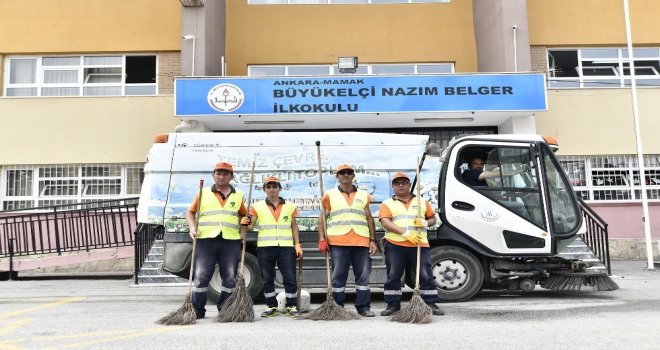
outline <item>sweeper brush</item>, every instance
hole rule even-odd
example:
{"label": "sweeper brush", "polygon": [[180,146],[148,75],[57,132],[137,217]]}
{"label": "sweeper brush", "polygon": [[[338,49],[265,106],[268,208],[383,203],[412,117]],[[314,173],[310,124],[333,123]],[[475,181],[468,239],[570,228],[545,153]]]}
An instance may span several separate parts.
{"label": "sweeper brush", "polygon": [[595,291],[611,291],[619,288],[617,284],[604,272],[578,272],[573,271],[569,272],[554,272],[550,274],[549,278],[541,283],[542,288],[558,291],[580,291],[583,286],[591,287]]}

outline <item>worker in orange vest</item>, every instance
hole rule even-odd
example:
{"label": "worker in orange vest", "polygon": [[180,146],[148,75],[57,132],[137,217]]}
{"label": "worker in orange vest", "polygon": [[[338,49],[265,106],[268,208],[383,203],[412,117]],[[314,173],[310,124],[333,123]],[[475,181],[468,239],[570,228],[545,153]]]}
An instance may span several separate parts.
{"label": "worker in orange vest", "polygon": [[258,260],[263,281],[263,289],[266,300],[267,308],[260,316],[265,317],[270,317],[279,315],[278,305],[274,283],[276,265],[282,275],[286,299],[285,308],[285,315],[295,317],[300,314],[296,308],[297,298],[296,267],[295,260],[302,258],[303,253],[300,243],[298,226],[295,219],[298,215],[298,210],[295,204],[291,202],[287,202],[279,195],[282,188],[280,181],[277,177],[266,177],[264,181],[263,189],[266,193],[267,197],[263,200],[256,203],[250,208],[250,215],[241,220],[241,225],[248,225],[248,230],[252,229],[256,223],[258,229],[257,244]]}
{"label": "worker in orange vest", "polygon": [[[355,172],[351,164],[341,164],[336,169],[336,177],[339,183],[338,187],[330,190],[325,193],[321,201],[327,222],[323,223],[319,216],[319,250],[325,254],[330,253],[332,261],[332,278],[333,298],[340,305],[344,306],[345,296],[345,288],[350,266],[352,265],[355,278],[356,297],[355,306],[359,314],[364,317],[372,317],[376,316],[370,309],[370,295],[369,278],[371,270],[371,263],[370,256],[377,252],[377,247],[375,239],[375,225],[369,208],[372,198],[369,194],[354,185]],[[324,237],[327,236],[327,243]]]}
{"label": "worker in orange vest", "polygon": [[[219,162],[215,166],[212,176],[215,184],[202,190],[201,202],[197,195],[186,213],[186,217],[191,238],[196,239],[196,249],[194,267],[194,287],[192,293],[191,301],[198,319],[205,317],[207,299],[208,285],[215,270],[215,264],[219,264],[219,273],[222,281],[221,292],[217,307],[219,311],[224,301],[235,291],[239,262],[241,254],[241,240],[245,239],[246,229],[239,226],[240,218],[246,215],[246,209],[244,205],[244,194],[239,190],[234,188],[230,183],[233,178],[233,168],[231,164],[226,162]],[[195,224],[195,217],[198,210],[201,211],[197,228]]]}
{"label": "worker in orange vest", "polygon": [[411,193],[411,185],[409,177],[405,173],[399,172],[393,175],[392,184],[394,196],[383,201],[379,210],[380,222],[386,231],[384,249],[386,268],[388,273],[387,280],[384,286],[384,300],[387,304],[387,308],[381,312],[381,316],[389,316],[400,310],[400,303],[402,295],[401,286],[401,280],[406,270],[415,271],[417,259],[417,246],[420,245],[420,292],[422,298],[432,310],[433,315],[443,315],[444,313],[436,304],[438,300],[438,290],[434,283],[431,269],[430,250],[426,232],[428,226],[433,226],[436,222],[435,213],[429,202],[421,197],[420,201],[422,208],[421,212],[423,217],[419,217],[420,210],[416,196]]}

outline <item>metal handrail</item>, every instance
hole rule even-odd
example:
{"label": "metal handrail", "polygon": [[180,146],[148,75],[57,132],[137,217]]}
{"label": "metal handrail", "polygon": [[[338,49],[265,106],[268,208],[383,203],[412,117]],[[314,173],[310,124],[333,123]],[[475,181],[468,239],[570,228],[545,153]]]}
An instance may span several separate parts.
{"label": "metal handrail", "polygon": [[[116,247],[133,245],[134,241],[132,233],[137,225],[137,197],[49,206],[17,210],[0,211],[0,257],[56,253],[60,255],[64,252]],[[120,204],[128,201],[135,201],[129,204]],[[81,207],[78,209],[68,209],[72,207]],[[10,250],[10,240],[13,244]]]}
{"label": "metal handrail", "polygon": [[582,239],[585,244],[589,247],[596,256],[605,266],[609,274],[611,275],[611,264],[609,250],[609,243],[608,224],[591,208],[585,203],[583,199],[578,196],[578,200],[581,211],[586,223],[587,230]]}
{"label": "metal handrail", "polygon": [[145,224],[139,223],[134,233],[135,238],[134,263],[134,285],[139,285],[139,274],[142,266],[148,257],[150,251],[156,239],[162,239],[164,231],[164,227],[160,225]]}

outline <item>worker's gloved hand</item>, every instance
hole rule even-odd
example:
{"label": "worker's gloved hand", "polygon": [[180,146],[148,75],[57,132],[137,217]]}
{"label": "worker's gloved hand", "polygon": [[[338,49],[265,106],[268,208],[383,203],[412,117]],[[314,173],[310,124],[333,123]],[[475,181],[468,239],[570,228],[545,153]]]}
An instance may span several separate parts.
{"label": "worker's gloved hand", "polygon": [[406,238],[408,241],[416,245],[420,243],[421,241],[421,237],[418,232],[412,231],[406,231],[403,235],[402,233],[402,237]]}
{"label": "worker's gloved hand", "polygon": [[415,218],[413,222],[414,226],[418,227],[419,228],[424,228],[428,227],[428,221],[425,219],[419,218]]}
{"label": "worker's gloved hand", "polygon": [[251,222],[251,220],[249,216],[247,216],[242,218],[241,217],[240,224],[244,226],[249,226]]}
{"label": "worker's gloved hand", "polygon": [[294,247],[296,255],[296,259],[298,260],[302,258],[303,256],[303,252],[300,244],[296,244]]}
{"label": "worker's gloved hand", "polygon": [[320,240],[318,244],[318,248],[320,252],[325,253],[327,253],[329,250],[329,248],[326,241],[324,240]]}

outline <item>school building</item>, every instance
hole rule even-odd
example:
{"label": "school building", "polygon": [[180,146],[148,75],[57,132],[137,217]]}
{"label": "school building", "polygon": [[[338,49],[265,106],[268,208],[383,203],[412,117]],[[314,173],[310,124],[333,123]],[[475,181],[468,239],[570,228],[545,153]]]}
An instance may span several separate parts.
{"label": "school building", "polygon": [[[33,1],[5,0],[0,3],[0,210],[5,210],[138,196],[147,151],[157,133],[271,130],[351,130],[426,134],[443,146],[455,135],[470,133],[532,133],[553,135],[559,142],[559,156],[576,190],[609,224],[611,250],[614,258],[645,258],[645,247],[629,61],[622,0],[179,0],[37,0]],[[507,111],[452,110],[398,113],[394,110],[364,113],[343,110],[307,112],[273,105],[273,114],[183,117],[175,112],[175,77],[245,77],[264,80],[276,77],[335,77],[342,82],[358,77],[442,77],[485,76],[492,73],[501,76],[531,73],[542,74],[546,88],[547,109]],[[641,134],[649,197],[655,256],[660,255],[660,139],[655,135],[660,129],[660,25],[653,14],[660,12],[660,2],[652,0],[629,0]],[[494,94],[497,81],[486,89],[460,90],[466,94]]]}

